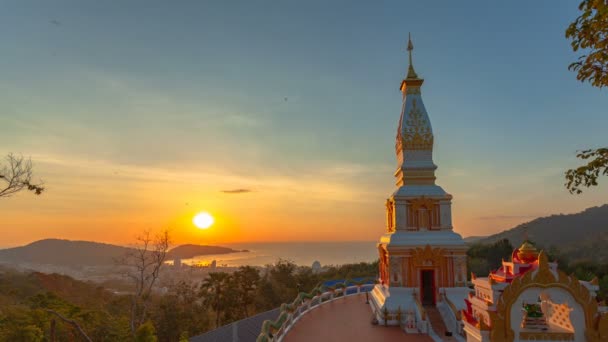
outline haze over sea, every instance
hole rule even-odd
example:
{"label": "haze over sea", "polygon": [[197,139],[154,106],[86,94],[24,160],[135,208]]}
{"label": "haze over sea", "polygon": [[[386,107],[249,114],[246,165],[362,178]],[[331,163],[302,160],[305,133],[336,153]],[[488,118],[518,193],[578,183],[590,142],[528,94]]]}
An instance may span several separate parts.
{"label": "haze over sea", "polygon": [[377,258],[376,241],[358,241],[356,242],[290,242],[223,244],[221,245],[238,250],[249,250],[249,252],[242,252],[226,254],[200,256],[190,259],[183,259],[181,263],[190,264],[208,264],[215,260],[218,266],[225,265],[234,267],[243,265],[258,266],[275,263],[279,258],[288,260],[302,266],[311,266],[314,261],[319,261],[322,266],[375,261]]}

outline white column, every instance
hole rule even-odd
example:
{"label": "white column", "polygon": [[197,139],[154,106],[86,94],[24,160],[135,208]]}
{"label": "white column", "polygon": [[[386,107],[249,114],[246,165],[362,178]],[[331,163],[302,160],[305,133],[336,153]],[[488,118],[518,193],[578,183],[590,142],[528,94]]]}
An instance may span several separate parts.
{"label": "white column", "polygon": [[452,225],[451,206],[451,201],[449,200],[444,200],[440,201],[440,215],[441,225],[442,229],[453,229]]}
{"label": "white column", "polygon": [[394,199],[395,207],[395,221],[396,229],[399,230],[404,230],[406,229],[407,221],[407,215],[406,204],[404,200],[398,200]]}

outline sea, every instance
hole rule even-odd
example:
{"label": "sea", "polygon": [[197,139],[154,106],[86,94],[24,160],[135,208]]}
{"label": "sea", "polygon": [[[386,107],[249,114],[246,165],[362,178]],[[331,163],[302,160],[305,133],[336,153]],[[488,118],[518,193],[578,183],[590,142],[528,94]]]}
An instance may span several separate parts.
{"label": "sea", "polygon": [[210,265],[214,259],[217,266],[229,267],[248,266],[263,266],[274,263],[281,259],[287,260],[301,266],[311,266],[316,260],[323,266],[375,261],[379,257],[375,241],[355,242],[287,242],[263,243],[221,244],[221,246],[227,247],[237,250],[248,250],[248,252],[241,252],[200,256],[189,259],[181,259],[182,264],[195,265]]}

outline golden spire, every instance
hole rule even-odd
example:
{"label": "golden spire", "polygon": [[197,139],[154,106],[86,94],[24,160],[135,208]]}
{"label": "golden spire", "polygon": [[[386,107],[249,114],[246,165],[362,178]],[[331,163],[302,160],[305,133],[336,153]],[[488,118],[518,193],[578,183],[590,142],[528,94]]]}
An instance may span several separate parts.
{"label": "golden spire", "polygon": [[413,44],[411,40],[411,33],[408,33],[408,44],[407,49],[409,56],[409,64],[407,76],[407,79],[417,79],[418,77],[414,69],[412,59],[412,50],[414,49]]}

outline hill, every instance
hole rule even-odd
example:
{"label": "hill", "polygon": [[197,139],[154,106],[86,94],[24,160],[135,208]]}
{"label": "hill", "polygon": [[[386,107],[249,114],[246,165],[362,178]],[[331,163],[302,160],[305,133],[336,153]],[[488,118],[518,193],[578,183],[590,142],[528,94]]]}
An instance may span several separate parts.
{"label": "hill", "polygon": [[115,259],[125,255],[129,248],[108,244],[86,241],[75,241],[55,239],[46,239],[33,242],[24,246],[0,250],[0,262],[13,263],[22,263],[45,264],[72,266],[96,266],[109,265],[113,264]]}
{"label": "hill", "polygon": [[514,247],[521,245],[527,233],[528,238],[542,248],[555,250],[572,258],[592,258],[604,262],[608,261],[608,238],[608,204],[589,208],[579,213],[566,215],[562,214],[539,218],[494,235],[476,241],[483,244],[492,243],[507,238]]}
{"label": "hill", "polygon": [[197,256],[203,255],[218,254],[225,254],[229,253],[240,252],[240,251],[225,247],[215,246],[198,245],[190,244],[184,244],[176,247],[170,250],[168,254],[168,259],[180,258],[183,259],[191,258]]}
{"label": "hill", "polygon": [[[109,266],[115,264],[115,260],[124,256],[131,248],[114,245],[88,241],[77,241],[54,239],[46,239],[33,242],[24,246],[0,250],[0,263],[17,264],[25,264],[23,263],[46,265],[57,265],[70,267],[93,266]],[[198,255],[219,254],[238,252],[230,248],[215,246],[187,245],[181,245],[170,250],[168,254],[168,258],[190,258]]]}

